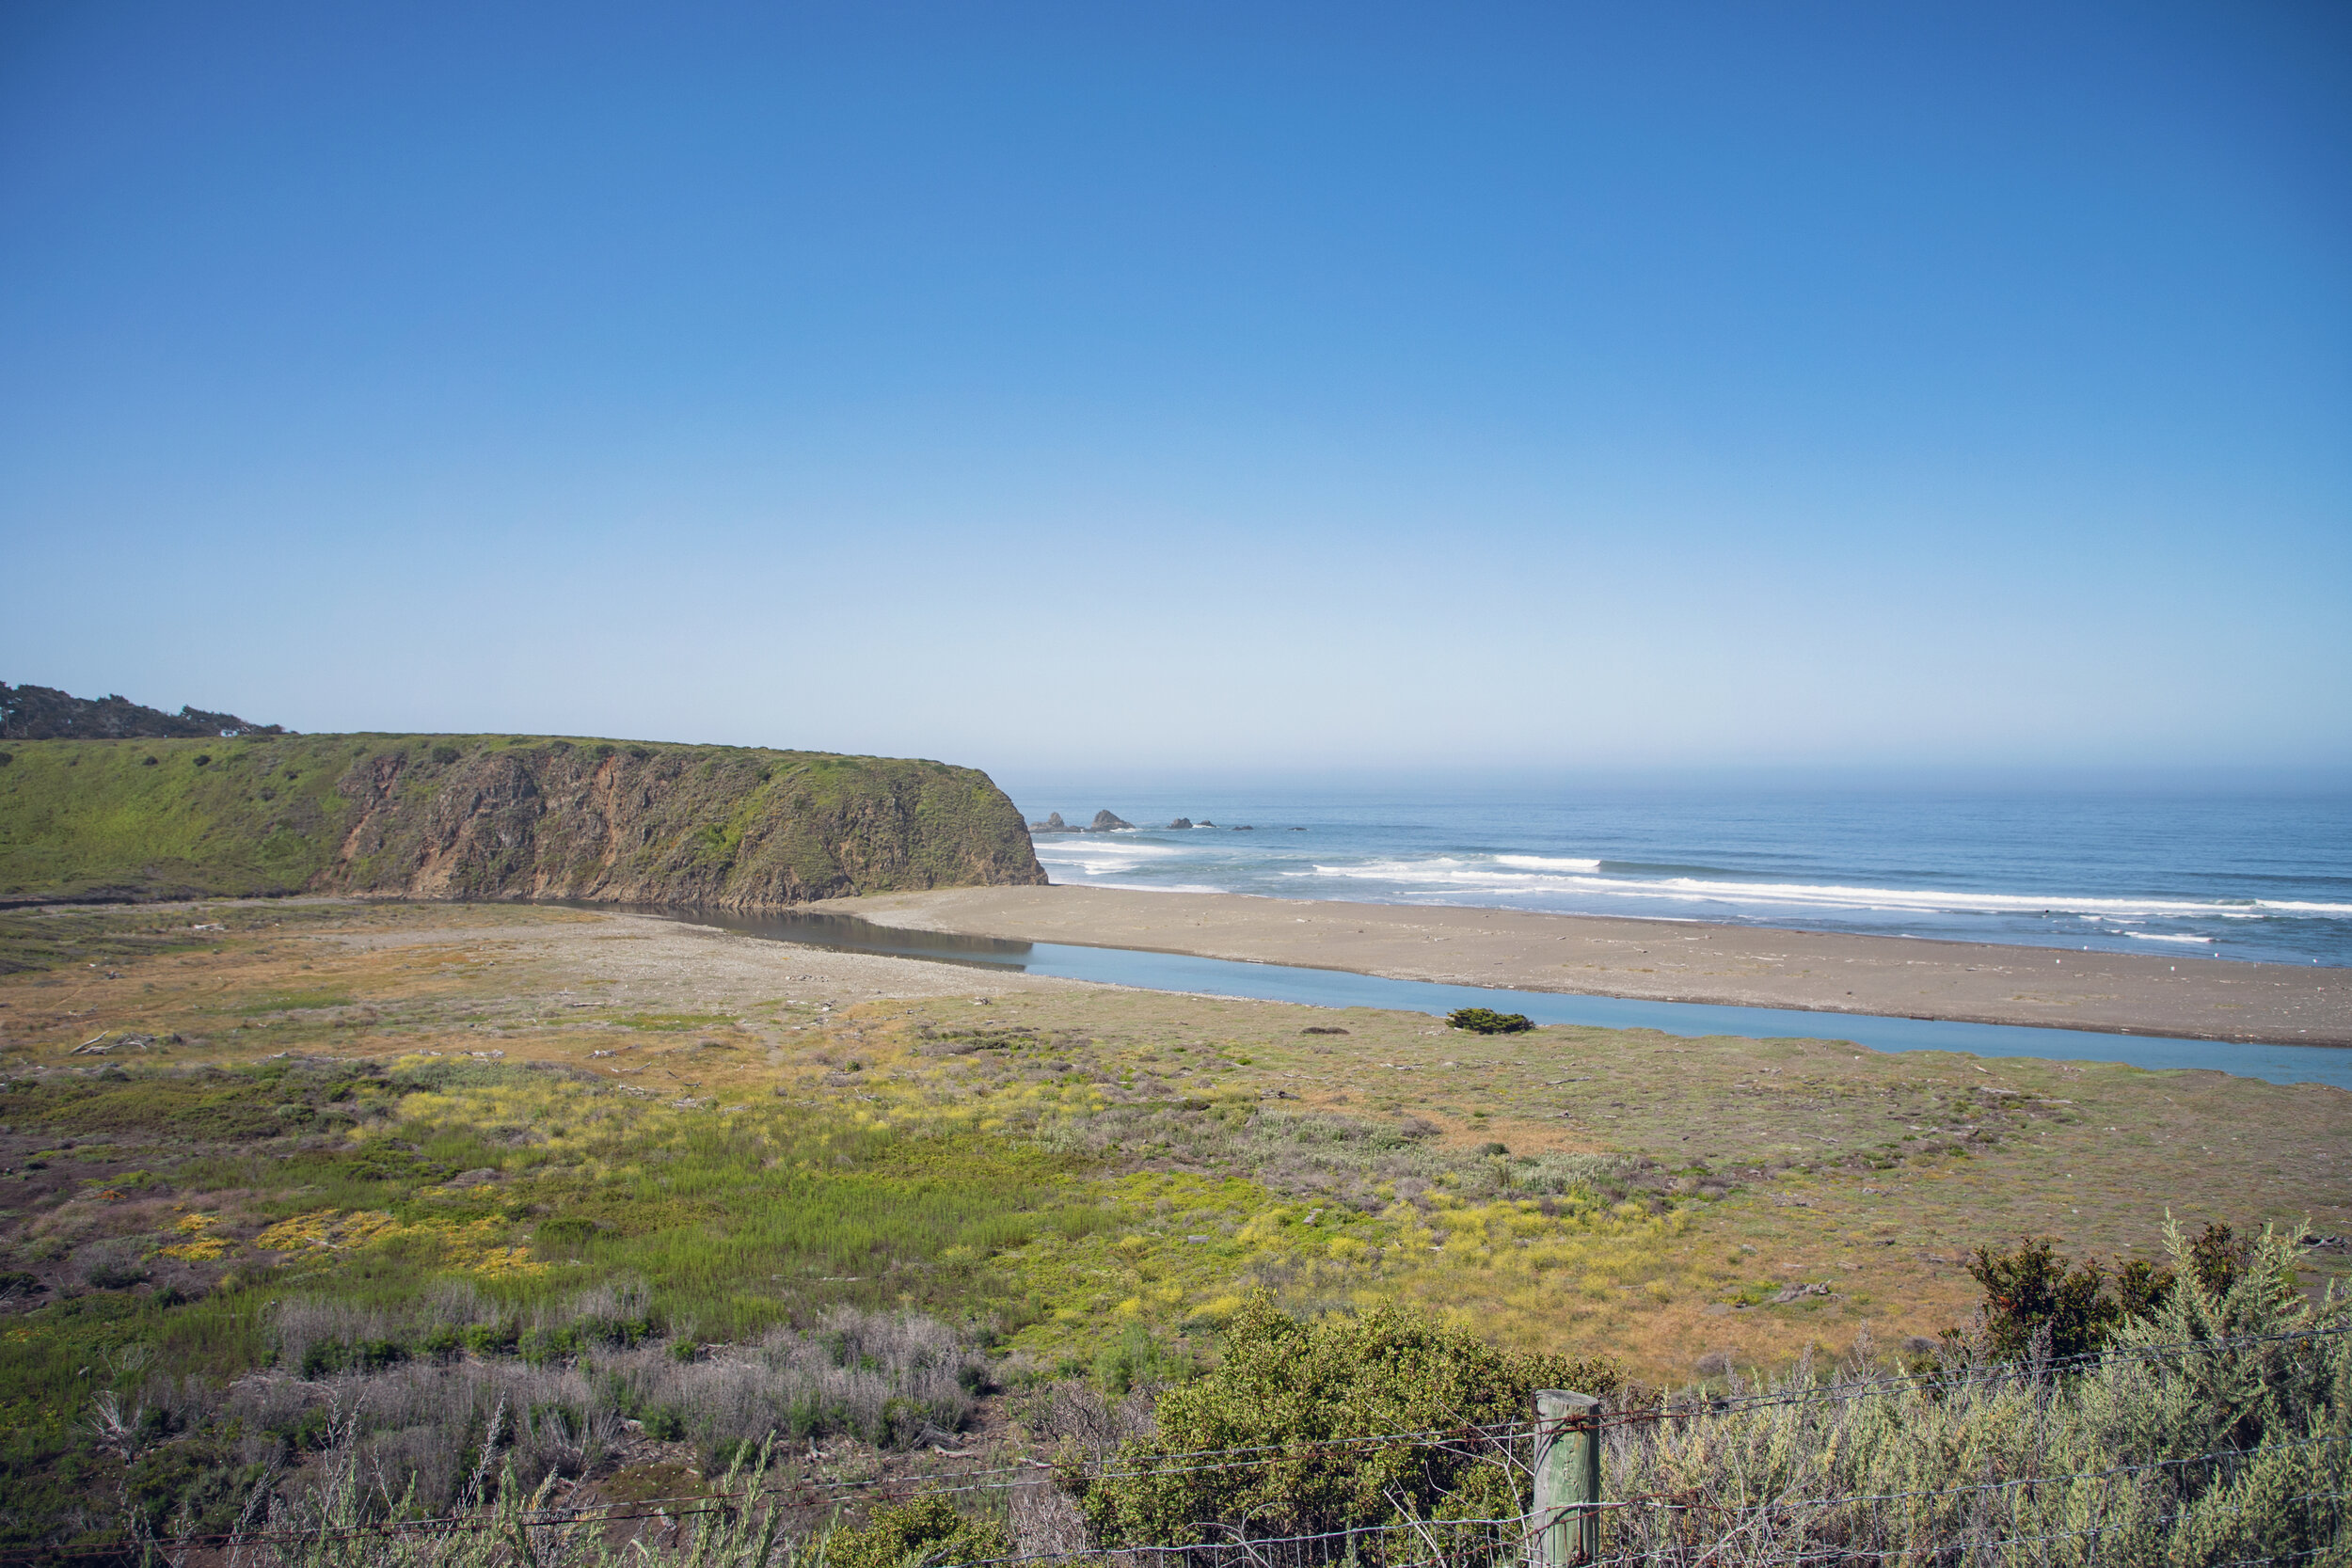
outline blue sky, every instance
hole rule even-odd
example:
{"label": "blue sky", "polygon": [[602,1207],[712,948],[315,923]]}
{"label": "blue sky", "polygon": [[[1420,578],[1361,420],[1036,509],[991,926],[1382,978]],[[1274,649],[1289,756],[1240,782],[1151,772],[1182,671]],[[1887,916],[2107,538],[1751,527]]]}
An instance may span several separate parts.
{"label": "blue sky", "polygon": [[2352,14],[2340,6],[678,5],[116,5],[22,0],[0,28],[0,678],[230,709],[302,727],[590,733],[940,756],[1025,776],[1648,768],[2352,775]]}

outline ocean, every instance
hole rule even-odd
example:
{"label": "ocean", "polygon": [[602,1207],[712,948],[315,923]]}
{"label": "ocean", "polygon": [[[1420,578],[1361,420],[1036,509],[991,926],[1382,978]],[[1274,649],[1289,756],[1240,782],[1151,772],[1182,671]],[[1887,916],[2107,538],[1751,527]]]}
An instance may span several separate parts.
{"label": "ocean", "polygon": [[1036,836],[1038,856],[1056,883],[1400,904],[1447,904],[2172,955],[2182,958],[2352,965],[2352,795],[1910,793],[1904,794],[1656,789],[1313,790],[1284,786],[1175,790],[1048,783],[1008,789],[1031,822],[1054,812],[1079,825],[1104,808],[1138,826],[1132,832]]}

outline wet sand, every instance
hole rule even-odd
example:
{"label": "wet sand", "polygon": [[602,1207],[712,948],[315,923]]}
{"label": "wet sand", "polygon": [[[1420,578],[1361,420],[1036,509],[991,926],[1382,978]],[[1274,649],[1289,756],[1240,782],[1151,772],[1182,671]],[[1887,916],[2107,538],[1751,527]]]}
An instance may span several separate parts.
{"label": "wet sand", "polygon": [[903,927],[1343,970],[1397,978],[1661,1001],[1745,1006],[2288,1044],[2352,1046],[2352,975],[2340,968],[2241,962],[2167,953],[2140,955],[1446,907],[1390,906],[1062,886],[977,888],[830,901],[818,908]]}

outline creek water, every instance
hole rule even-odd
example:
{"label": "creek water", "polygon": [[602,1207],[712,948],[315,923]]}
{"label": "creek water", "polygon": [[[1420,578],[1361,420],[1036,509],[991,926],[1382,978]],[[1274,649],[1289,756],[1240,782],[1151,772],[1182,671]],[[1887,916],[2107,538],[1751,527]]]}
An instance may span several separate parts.
{"label": "creek water", "polygon": [[1657,1002],[1393,979],[1344,971],[1229,960],[1153,951],[1020,941],[907,929],[842,915],[805,913],[757,915],[659,908],[637,911],[773,940],[837,951],[898,957],[1151,990],[1294,1003],[1332,1008],[1367,1007],[1442,1015],[1468,1006],[1524,1014],[1536,1023],[1648,1029],[1684,1037],[1803,1037],[1845,1040],[1880,1052],[1947,1051],[1987,1056],[2123,1063],[2148,1069],[2204,1069],[2283,1084],[2319,1084],[2352,1090],[2352,1049],[2238,1043],[2137,1035],[1817,1011]]}

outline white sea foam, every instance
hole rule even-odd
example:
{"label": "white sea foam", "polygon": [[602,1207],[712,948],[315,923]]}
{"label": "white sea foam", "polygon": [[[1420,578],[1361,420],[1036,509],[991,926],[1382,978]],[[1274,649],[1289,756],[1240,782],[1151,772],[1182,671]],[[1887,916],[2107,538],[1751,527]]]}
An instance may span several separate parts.
{"label": "white sea foam", "polygon": [[1494,857],[1498,863],[1518,868],[1591,872],[1600,870],[1601,861],[1595,859],[1503,854]]}
{"label": "white sea foam", "polygon": [[1098,837],[1050,837],[1037,843],[1035,847],[1040,864],[1090,878],[1131,871],[1154,862],[1186,853],[1178,847],[1154,844],[1122,835],[1104,835]]}
{"label": "white sea foam", "polygon": [[1418,876],[1445,876],[1467,863],[1451,857],[1437,856],[1426,859],[1410,861],[1395,860],[1372,861],[1341,865],[1316,863],[1313,868],[1315,873],[1333,876],[1412,878]]}
{"label": "white sea foam", "polygon": [[1328,878],[1393,882],[1403,891],[1442,889],[1497,896],[1557,895],[1700,903],[1761,909],[1845,910],[1919,913],[2034,914],[2047,912],[2112,920],[2297,917],[2352,919],[2352,904],[2259,900],[2209,901],[2146,897],[2098,897],[1781,882],[1742,882],[1692,877],[1631,878],[1516,869],[1541,857],[1485,856],[1481,864],[1444,855],[1423,861],[1385,860],[1348,864],[1317,864],[1316,873]]}
{"label": "white sea foam", "polygon": [[1040,857],[1082,860],[1093,858],[1129,858],[1145,859],[1173,856],[1186,853],[1183,847],[1114,835],[1050,837],[1035,845]]}
{"label": "white sea foam", "polygon": [[2122,934],[2136,940],[2193,943],[2214,943],[2217,939],[2213,937],[2185,934],[2171,934],[2131,931]]}

